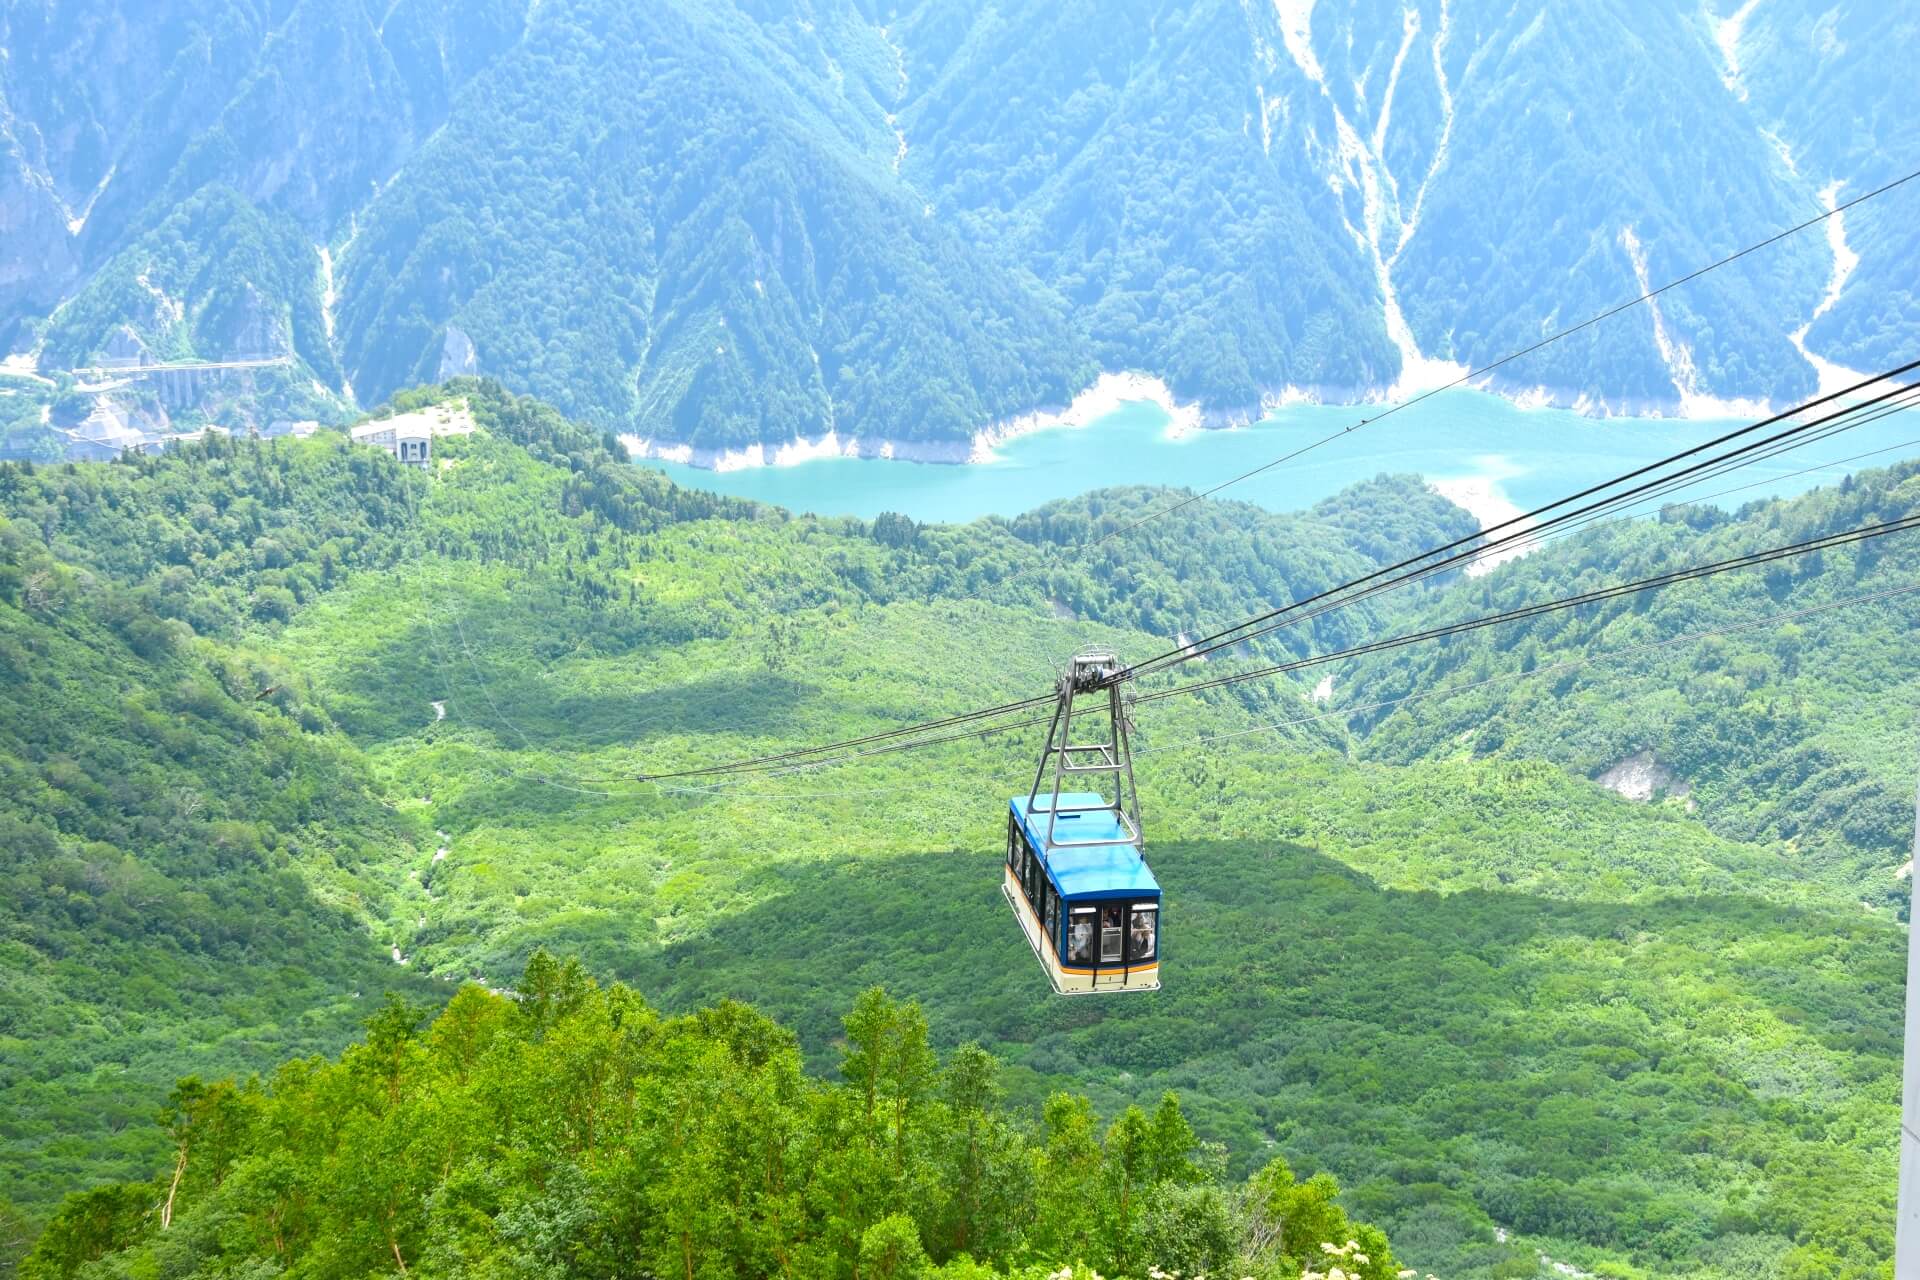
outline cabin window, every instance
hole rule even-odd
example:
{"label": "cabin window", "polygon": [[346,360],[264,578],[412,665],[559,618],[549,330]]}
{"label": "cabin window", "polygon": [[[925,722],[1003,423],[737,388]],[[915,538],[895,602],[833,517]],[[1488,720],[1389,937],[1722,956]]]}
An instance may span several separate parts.
{"label": "cabin window", "polygon": [[1101,908],[1100,935],[1100,959],[1102,964],[1118,964],[1122,962],[1125,912],[1125,904],[1112,904]]}
{"label": "cabin window", "polygon": [[1058,912],[1059,900],[1051,882],[1046,882],[1043,891],[1045,900],[1044,913],[1044,930],[1050,946],[1057,950],[1058,946]]}
{"label": "cabin window", "polygon": [[1068,932],[1067,961],[1070,965],[1091,966],[1094,962],[1095,935],[1097,923],[1095,908],[1071,908]]}
{"label": "cabin window", "polygon": [[1157,950],[1157,906],[1137,903],[1132,910],[1127,949],[1128,964],[1145,964],[1155,959]]}
{"label": "cabin window", "polygon": [[1007,836],[1007,865],[1011,868],[1018,868],[1017,853],[1019,845],[1019,837],[1017,825],[1010,816],[1008,823]]}

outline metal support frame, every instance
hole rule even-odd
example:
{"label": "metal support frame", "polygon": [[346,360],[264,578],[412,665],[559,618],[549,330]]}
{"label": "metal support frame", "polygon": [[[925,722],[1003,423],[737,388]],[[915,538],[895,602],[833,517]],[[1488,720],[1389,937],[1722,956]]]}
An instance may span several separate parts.
{"label": "metal support frame", "polygon": [[[1044,849],[1081,847],[1116,843],[1111,839],[1059,839],[1055,831],[1061,817],[1090,813],[1111,813],[1129,845],[1145,852],[1129,740],[1130,707],[1122,692],[1124,669],[1112,650],[1092,647],[1073,655],[1062,675],[1048,736],[1029,795],[1028,812],[1032,815],[1051,763],[1053,778]],[[1091,784],[1102,797],[1101,804],[1061,806],[1060,796],[1068,776],[1110,774],[1113,800],[1104,799],[1110,788]],[[1105,704],[1081,713],[1082,719],[1105,717],[1106,740],[1076,743],[1072,739],[1076,697]]]}

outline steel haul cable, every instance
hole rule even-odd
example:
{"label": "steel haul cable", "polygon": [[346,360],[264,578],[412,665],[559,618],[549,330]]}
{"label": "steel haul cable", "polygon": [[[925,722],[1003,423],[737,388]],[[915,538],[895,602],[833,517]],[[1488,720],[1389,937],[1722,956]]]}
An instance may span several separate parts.
{"label": "steel haul cable", "polygon": [[[1177,652],[1180,656],[1163,662],[1154,670],[1163,670],[1337,611],[1349,606],[1451,570],[1472,567],[1513,548],[1526,548],[1590,526],[1627,518],[1623,510],[1764,458],[1769,458],[1876,419],[1877,414],[1904,409],[1919,388],[1907,388],[1866,418],[1824,428],[1816,435],[1734,462],[1705,464],[1698,475],[1654,482],[1646,490],[1612,497],[1580,511],[1566,514],[1539,526],[1523,527],[1486,546],[1469,549],[1446,561],[1414,569],[1399,578],[1376,584],[1352,595],[1328,600],[1347,588],[1336,588],[1299,604],[1323,603],[1303,614],[1287,616],[1298,605],[1291,605],[1266,616],[1278,619],[1240,635],[1225,635],[1204,648],[1199,641]],[[1843,418],[1855,411],[1847,410],[1834,418]]]}
{"label": "steel haul cable", "polygon": [[[1324,664],[1464,634],[1494,626],[1635,595],[1683,583],[1879,538],[1920,528],[1919,514],[1668,572],[1643,579],[1359,645],[1142,695],[1137,702],[1147,703],[1290,673]],[[1041,716],[926,738],[849,751],[827,759],[750,769],[738,766],[728,772],[770,777],[803,772],[866,758],[1003,733],[1044,723],[1050,718]],[[642,780],[659,782],[664,775],[648,775]],[[676,776],[710,776],[693,771]]]}
{"label": "steel haul cable", "polygon": [[[1342,720],[1419,701],[1442,699],[1504,683],[1513,683],[1549,676],[1646,653],[1660,651],[1711,638],[1737,634],[1920,592],[1920,582],[1741,622],[1686,633],[1664,639],[1596,653],[1529,670],[1510,671],[1459,684],[1414,691],[1397,697],[1330,709],[1318,713],[1179,742],[1140,748],[1135,755],[1162,754],[1190,750],[1219,742],[1334,720]],[[725,784],[706,787],[660,786],[661,792],[742,801],[784,802],[901,794],[897,786],[810,792],[745,792]],[[1026,778],[1026,771],[1006,777],[1010,783]]]}
{"label": "steel haul cable", "polygon": [[[1846,397],[1920,370],[1920,361],[1914,361],[1797,407],[1648,464],[1439,547],[1427,550],[1341,585],[1256,616],[1130,666],[1129,674],[1138,677],[1243,642],[1252,636],[1236,634],[1369,583],[1379,584],[1341,603],[1346,604],[1375,594],[1403,580],[1379,581],[1407,569],[1404,580],[1416,580],[1457,566],[1589,513],[1602,512],[1626,500],[1764,450],[1770,446],[1810,432],[1912,392],[1912,385],[1896,385],[1826,413],[1810,422],[1789,427],[1723,455],[1693,464],[1672,475],[1656,476],[1623,493],[1598,498],[1588,505],[1563,512],[1542,523],[1534,523],[1540,516],[1599,495],[1616,486],[1645,477],[1705,451],[1777,425],[1810,410],[1831,408]],[[1500,530],[1510,531],[1482,546],[1472,546],[1479,539]],[[1453,551],[1451,558],[1422,566],[1422,562]]]}
{"label": "steel haul cable", "polygon": [[1920,528],[1920,514],[1857,528],[1704,565],[1695,566],[1552,601],[1538,603],[1458,623],[1441,626],[1352,647],[1333,654],[1317,655],[1143,695],[1138,701],[1149,702],[1299,670],[1342,658],[1356,657],[1463,634],[1493,626],[1616,599],[1723,573],[1762,565]]}

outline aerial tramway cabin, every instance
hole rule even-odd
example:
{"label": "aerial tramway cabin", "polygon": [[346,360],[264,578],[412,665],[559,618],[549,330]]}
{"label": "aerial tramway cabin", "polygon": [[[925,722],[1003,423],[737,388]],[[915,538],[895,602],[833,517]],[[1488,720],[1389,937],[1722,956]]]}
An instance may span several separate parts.
{"label": "aerial tramway cabin", "polygon": [[1010,803],[1003,888],[1031,946],[1058,994],[1073,995],[1159,989],[1161,889],[1121,817],[1096,794],[1042,792],[1036,796],[1015,796]]}

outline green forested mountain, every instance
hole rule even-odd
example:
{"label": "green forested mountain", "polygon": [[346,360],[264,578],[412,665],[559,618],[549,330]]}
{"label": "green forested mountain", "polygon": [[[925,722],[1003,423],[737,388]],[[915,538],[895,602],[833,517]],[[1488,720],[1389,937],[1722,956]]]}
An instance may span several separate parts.
{"label": "green forested mountain", "polygon": [[[1822,4],[1789,0],[1754,7],[1739,27],[1739,72],[1736,87],[1757,117],[1772,120],[1786,159],[1825,184],[1823,199],[1846,200],[1912,171],[1900,149],[1880,144],[1875,137],[1904,117],[1910,106],[1877,68],[1896,64],[1920,35],[1920,18],[1904,6]],[[1863,367],[1878,367],[1910,350],[1913,325],[1920,316],[1920,301],[1910,275],[1871,289],[1843,289],[1808,331],[1807,343]],[[1910,261],[1920,249],[1920,223],[1900,210],[1868,203],[1848,218],[1848,241],[1864,263]]]}
{"label": "green forested mountain", "polygon": [[[1167,894],[1167,988],[1142,1000],[1053,1001],[996,893],[1004,798],[1029,780],[1035,731],[732,784],[640,784],[640,774],[847,736],[1044,690],[1062,652],[1097,640],[1133,656],[1473,528],[1412,477],[1384,477],[1295,516],[1208,500],[1075,555],[1172,495],[1119,489],[960,528],[805,517],[678,489],[548,408],[473,380],[401,400],[465,397],[482,431],[439,441],[431,475],[330,436],[271,443],[214,441],[107,467],[0,468],[5,798],[4,1197],[41,1250],[28,1275],[303,1273],[650,1270],[762,1275],[766,1249],[811,1275],[953,1263],[959,1079],[999,1059],[991,1129],[999,1236],[964,1249],[993,1271],[1083,1263],[1122,1276],[1231,1260],[1272,1195],[1273,1161],[1338,1180],[1341,1211],[1385,1230],[1397,1263],[1450,1278],[1552,1276],[1547,1259],[1601,1275],[1885,1277],[1890,1255],[1905,934],[1890,900],[1910,795],[1911,739],[1900,713],[1915,595],[1699,640],[1689,635],[1920,582],[1914,545],[1896,539],[1335,668],[1330,704],[1312,700],[1319,672],[1143,706],[1138,743],[1151,859]],[[1909,465],[1734,513],[1686,508],[1561,539],[1486,576],[1432,583],[1276,636],[1273,650],[1302,654],[1906,512],[1918,480]],[[1192,1133],[1185,1172],[1132,1201],[1129,1136],[1171,1090]],[[861,1009],[904,1026],[907,1112],[865,1117]],[[1641,805],[1592,780],[1646,752],[1666,771]],[[825,1146],[845,1156],[848,1183],[733,1181],[797,1176]],[[528,961],[538,949],[576,958],[605,988]],[[532,995],[511,1004],[470,988],[423,1028],[460,982]],[[1285,1248],[1236,1274],[1299,1275]],[[758,1105],[785,1119],[742,1134],[728,1117]],[[697,1096],[711,1128],[662,1128]],[[156,1218],[186,1147],[172,1226]],[[875,985],[927,1012],[872,1004]],[[1260,659],[1224,654],[1208,676]]]}
{"label": "green forested mountain", "polygon": [[[1540,10],[1469,0],[1325,5],[1198,0],[1184,6],[840,0],[619,3],[614,0],[231,0],[82,6],[27,0],[1,8],[0,339],[51,373],[142,348],[154,358],[287,357],[291,363],[216,410],[235,421],[337,416],[418,380],[483,371],[600,426],[716,450],[808,437],[961,443],[995,422],[1066,401],[1103,370],[1141,370],[1221,416],[1246,415],[1289,386],[1337,398],[1377,394],[1437,359],[1479,364],[1900,174],[1912,161],[1879,144],[1915,122],[1903,70],[1914,19],[1898,6],[1771,4],[1728,13],[1584,0]],[[1709,395],[1797,399],[1817,384],[1816,359],[1871,369],[1892,363],[1911,318],[1909,191],[1724,270],[1501,372],[1500,386],[1603,407],[1668,409]]]}

